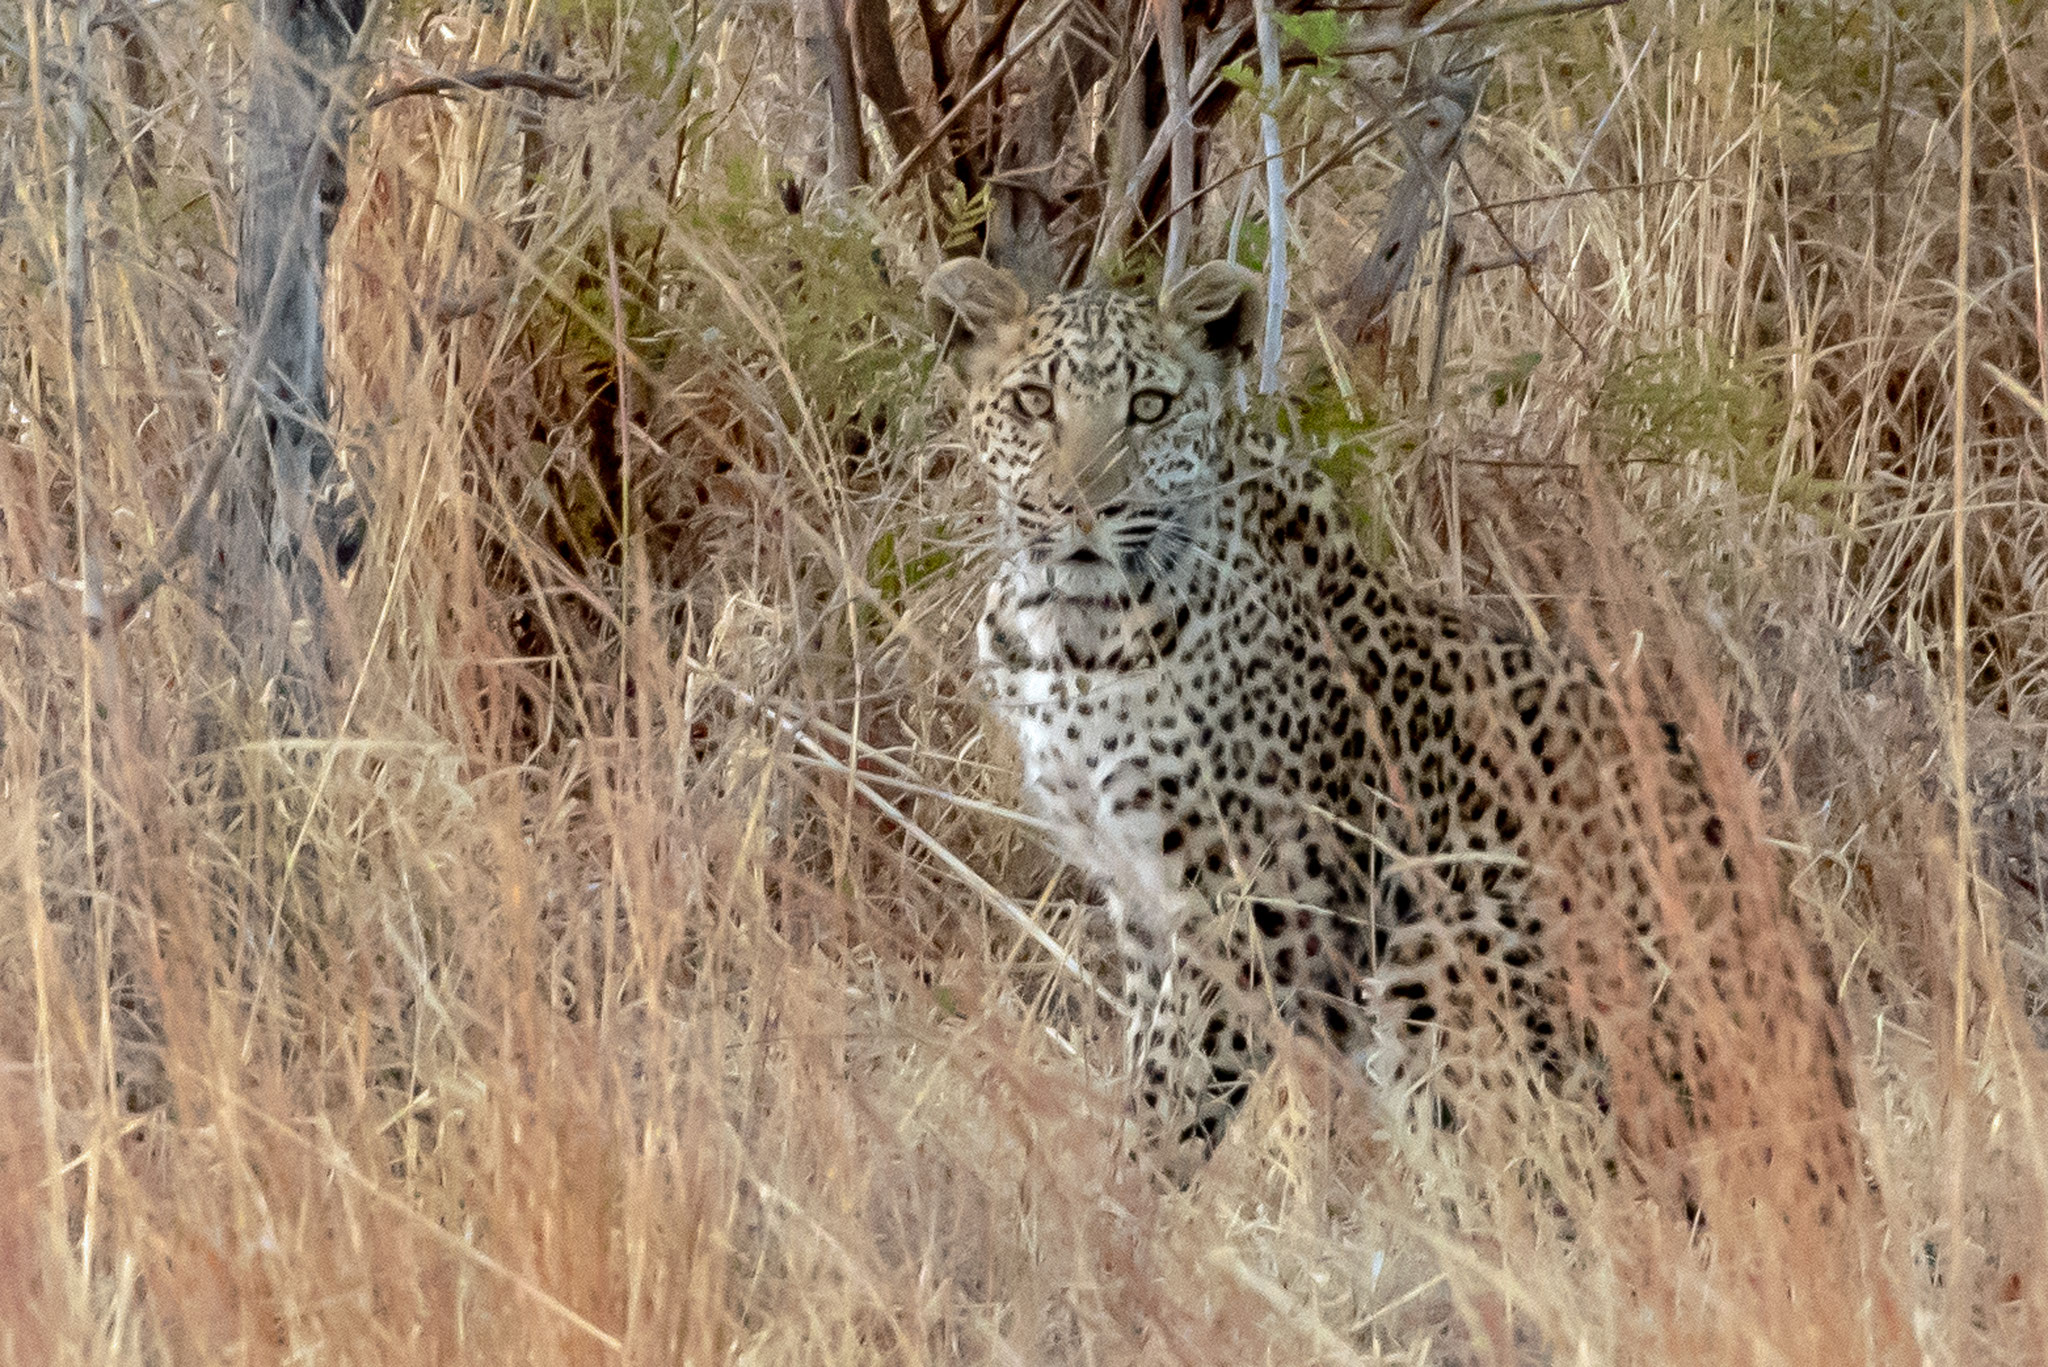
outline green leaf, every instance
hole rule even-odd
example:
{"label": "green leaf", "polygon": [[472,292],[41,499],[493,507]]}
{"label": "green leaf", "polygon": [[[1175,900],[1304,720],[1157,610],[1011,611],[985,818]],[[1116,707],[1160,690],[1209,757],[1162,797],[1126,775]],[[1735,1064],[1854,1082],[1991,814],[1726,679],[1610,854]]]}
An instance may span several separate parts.
{"label": "green leaf", "polygon": [[1515,356],[1506,367],[1487,372],[1484,383],[1491,403],[1497,408],[1520,402],[1528,393],[1530,379],[1543,358],[1541,351],[1528,351]]}
{"label": "green leaf", "polygon": [[[955,561],[955,554],[949,549],[937,549],[903,559],[895,532],[884,532],[873,544],[867,559],[867,579],[881,599],[892,606],[900,606],[906,592],[914,590],[927,580],[952,568]],[[943,541],[947,533],[943,523],[932,527],[932,536]]]}
{"label": "green leaf", "polygon": [[1265,270],[1270,242],[1268,226],[1264,219],[1247,219],[1242,225],[1239,232],[1235,259],[1237,263],[1249,269],[1260,272]]}
{"label": "green leaf", "polygon": [[1326,61],[1348,35],[1348,25],[1343,16],[1327,10],[1314,10],[1296,14],[1279,13],[1276,18],[1283,33],[1306,49],[1320,63]]}
{"label": "green leaf", "polygon": [[981,227],[986,221],[992,209],[991,187],[985,184],[969,198],[963,185],[956,181],[948,185],[941,208],[945,229],[944,246],[951,250],[973,245]]}

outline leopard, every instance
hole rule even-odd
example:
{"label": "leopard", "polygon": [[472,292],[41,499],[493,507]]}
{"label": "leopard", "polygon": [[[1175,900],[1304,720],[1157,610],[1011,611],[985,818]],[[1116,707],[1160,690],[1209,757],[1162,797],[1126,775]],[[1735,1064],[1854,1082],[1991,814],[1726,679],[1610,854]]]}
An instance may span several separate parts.
{"label": "leopard", "polygon": [[[1735,1154],[1751,1133],[1750,1162],[1775,1165],[1823,1225],[1856,1197],[1861,1183],[1841,1015],[1808,939],[1781,918],[1737,846],[1755,819],[1716,782],[1686,726],[1641,705],[1595,652],[1425,593],[1368,552],[1342,490],[1286,425],[1244,400],[1265,294],[1260,275],[1226,261],[1191,269],[1154,299],[1098,286],[1032,295],[1007,271],[972,256],[943,263],[924,289],[936,335],[963,386],[966,429],[990,498],[994,563],[975,637],[990,709],[1015,742],[1025,791],[1059,855],[1098,885],[1119,960],[1135,1107],[1168,1150],[1203,1161],[1285,1038],[1308,1038],[1357,1069],[1390,1118],[1506,1154],[1543,1106],[1581,1115],[1604,1136],[1586,1171],[1679,1172],[1662,1191],[1684,1203],[1711,1174],[1672,1155]],[[1750,1050],[1749,1069],[1716,1066],[1735,1048]]]}

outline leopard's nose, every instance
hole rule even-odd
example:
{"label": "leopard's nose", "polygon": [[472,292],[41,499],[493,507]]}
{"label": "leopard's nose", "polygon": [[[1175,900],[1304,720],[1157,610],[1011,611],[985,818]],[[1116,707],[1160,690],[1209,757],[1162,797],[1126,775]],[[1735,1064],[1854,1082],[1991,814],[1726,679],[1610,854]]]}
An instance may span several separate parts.
{"label": "leopard's nose", "polygon": [[1085,501],[1076,501],[1069,499],[1049,499],[1044,506],[1059,519],[1070,524],[1084,536],[1091,534],[1097,519],[1097,514],[1091,505]]}

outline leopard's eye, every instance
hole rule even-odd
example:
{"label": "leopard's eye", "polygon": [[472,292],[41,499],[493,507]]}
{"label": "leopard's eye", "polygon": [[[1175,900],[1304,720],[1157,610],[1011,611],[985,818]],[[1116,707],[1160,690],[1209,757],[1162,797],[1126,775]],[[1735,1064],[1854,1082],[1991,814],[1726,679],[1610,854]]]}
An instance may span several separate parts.
{"label": "leopard's eye", "polygon": [[1033,420],[1043,420],[1052,414],[1054,403],[1053,396],[1050,390],[1042,386],[1026,385],[1014,391],[1014,404],[1021,416]]}
{"label": "leopard's eye", "polygon": [[1143,423],[1157,422],[1165,415],[1174,397],[1162,390],[1148,389],[1137,392],[1130,401],[1130,415],[1133,420]]}

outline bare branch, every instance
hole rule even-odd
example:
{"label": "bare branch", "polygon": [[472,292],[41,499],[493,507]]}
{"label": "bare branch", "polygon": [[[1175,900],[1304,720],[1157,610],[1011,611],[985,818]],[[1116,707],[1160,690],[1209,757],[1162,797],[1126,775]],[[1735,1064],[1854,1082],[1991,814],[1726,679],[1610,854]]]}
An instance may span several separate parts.
{"label": "bare branch", "polygon": [[826,87],[830,122],[825,171],[826,179],[835,191],[845,191],[867,180],[867,142],[862,134],[852,46],[839,0],[799,0],[794,15],[795,36],[810,62],[812,81]]}
{"label": "bare branch", "polygon": [[518,89],[553,98],[582,99],[590,93],[585,83],[545,73],[493,66],[445,74],[435,74],[378,91],[365,98],[364,109],[369,112],[405,98],[432,95],[458,96],[468,91],[486,91]]}
{"label": "bare branch", "polygon": [[[1406,48],[1421,38],[1500,27],[1519,22],[1558,17],[1618,6],[1627,0],[1538,0],[1534,3],[1496,8],[1473,4],[1431,21],[1418,22],[1412,8],[1397,14],[1377,2],[1358,5],[1333,4],[1314,7],[1340,13],[1368,13],[1384,16],[1369,24],[1366,31],[1352,41],[1319,55],[1329,57],[1376,55]],[[1283,54],[1293,61],[1293,51]]]}
{"label": "bare branch", "polygon": [[1007,0],[1005,8],[996,16],[970,58],[964,73],[971,79],[976,79],[1003,48],[1023,8],[1024,0]]}
{"label": "bare branch", "polygon": [[[1096,239],[1094,254],[1099,257],[1111,243],[1120,242],[1136,212],[1137,200],[1170,151],[1180,125],[1171,117],[1155,132],[1151,142],[1130,176],[1124,178],[1121,194],[1107,206]],[[1214,88],[1218,72],[1229,59],[1252,24],[1242,18],[1215,32],[1197,55],[1188,80],[1191,107],[1201,105]]]}
{"label": "bare branch", "polygon": [[[143,605],[168,580],[169,575],[194,548],[205,511],[235,445],[233,436],[218,437],[218,446],[187,497],[186,504],[169,534],[160,542],[154,562],[145,568],[132,585],[107,596],[103,621],[118,627],[126,624]],[[232,419],[225,429],[229,434],[239,430],[241,422]]]}
{"label": "bare branch", "polygon": [[920,25],[925,41],[932,83],[941,113],[949,111],[952,103],[949,93],[952,82],[948,43],[952,28],[965,9],[966,0],[957,0],[950,10],[942,14],[931,0],[917,0]]}
{"label": "bare branch", "polygon": [[1340,297],[1344,301],[1339,334],[1355,345],[1382,315],[1410,278],[1421,241],[1437,218],[1445,175],[1473,104],[1460,94],[1476,95],[1476,90],[1433,95],[1410,117],[1393,121],[1406,147],[1408,167],[1389,197],[1374,244]]}
{"label": "bare branch", "polygon": [[1539,0],[1534,3],[1481,12],[1468,11],[1438,24],[1426,26],[1429,33],[1453,33],[1538,19],[1558,17],[1619,6],[1627,0]]}
{"label": "bare branch", "polygon": [[[1256,173],[1263,174],[1265,156],[1259,155],[1208,177],[1192,193],[1187,201],[1172,204],[1165,215],[1147,226],[1132,242],[1133,247],[1141,246],[1157,236],[1164,223],[1190,206],[1210,197],[1235,180]],[[1283,145],[1283,158],[1305,153],[1313,144],[1309,140]],[[1289,205],[1301,194],[1304,185],[1297,183],[1289,186]]]}
{"label": "bare branch", "polygon": [[1368,143],[1385,131],[1388,125],[1384,118],[1376,117],[1345,137],[1339,145],[1305,173],[1290,189],[1290,203],[1299,198],[1304,192],[1327,174],[1349,164]]}
{"label": "bare branch", "polygon": [[1254,0],[1255,25],[1261,72],[1260,133],[1266,173],[1268,236],[1267,269],[1267,308],[1261,348],[1260,393],[1274,393],[1279,387],[1278,369],[1288,289],[1287,230],[1287,189],[1277,113],[1281,92],[1280,44],[1271,0]]}
{"label": "bare branch", "polygon": [[[1480,201],[1472,211],[1481,214],[1512,255],[1512,263],[1519,267],[1529,290],[1559,329],[1576,347],[1582,357],[1591,358],[1591,349],[1566,320],[1542,289],[1535,270],[1536,258],[1543,253],[1541,248],[1536,255],[1527,254],[1506,230],[1495,213],[1496,205]],[[1453,156],[1467,184],[1477,198],[1478,186],[1461,151],[1454,151]],[[1480,273],[1481,266],[1466,266],[1466,274]]]}
{"label": "bare branch", "polygon": [[1194,129],[1189,94],[1183,7],[1178,0],[1152,0],[1168,103],[1168,122],[1173,130],[1170,157],[1170,193],[1163,283],[1169,285],[1178,280],[1187,263],[1189,215],[1179,207],[1191,203],[1194,195],[1195,155]]}

